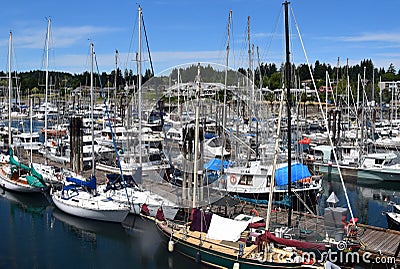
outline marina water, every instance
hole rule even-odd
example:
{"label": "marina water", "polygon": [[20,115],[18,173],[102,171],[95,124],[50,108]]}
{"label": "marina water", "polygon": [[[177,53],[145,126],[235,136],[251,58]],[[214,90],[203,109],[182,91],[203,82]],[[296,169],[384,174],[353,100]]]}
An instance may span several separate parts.
{"label": "marina water", "polygon": [[[164,268],[207,268],[175,252],[169,253],[166,242],[162,241],[155,225],[151,221],[130,215],[123,224],[110,223],[88,220],[71,216],[60,211],[51,204],[49,197],[42,194],[21,194],[5,191],[0,188],[0,228],[1,232],[0,255],[0,268],[141,268],[145,269]],[[359,218],[359,222],[379,227],[388,228],[384,212],[391,209],[391,202],[396,202],[400,193],[400,185],[395,183],[369,182],[345,177],[345,184],[353,211],[355,216]],[[325,175],[323,181],[324,189],[320,201],[320,214],[324,206],[328,206],[325,201],[333,190],[340,200],[335,206],[347,206],[342,185],[338,177]],[[43,126],[43,122],[34,121],[34,130],[40,130]],[[30,123],[24,121],[25,128]],[[18,123],[13,122],[13,126],[17,127]]]}
{"label": "marina water", "polygon": [[166,243],[162,241],[155,225],[151,221],[130,215],[123,224],[111,223],[88,220],[71,216],[64,213],[55,208],[43,194],[21,194],[0,190],[0,228],[1,232],[0,255],[0,268],[141,268],[145,269],[164,268],[206,268],[177,253],[169,253]]}
{"label": "marina water", "polygon": [[[0,257],[0,268],[144,268],[207,268],[175,252],[169,254],[166,243],[162,241],[156,227],[151,221],[130,215],[123,224],[108,223],[88,220],[71,216],[59,211],[50,203],[50,199],[43,194],[21,194],[0,190],[0,228],[1,232]],[[368,186],[359,185],[349,181],[346,186],[355,215],[364,223],[381,227],[387,227],[386,218],[382,213],[387,209],[389,197],[395,197],[399,191],[388,185],[379,184]],[[340,180],[325,177],[324,194],[334,191],[340,199],[339,203],[344,205],[345,201]]]}

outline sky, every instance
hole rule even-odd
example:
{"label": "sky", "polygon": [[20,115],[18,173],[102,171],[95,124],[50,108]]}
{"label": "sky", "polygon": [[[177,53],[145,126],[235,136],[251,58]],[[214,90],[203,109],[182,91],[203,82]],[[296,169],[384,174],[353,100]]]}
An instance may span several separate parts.
{"label": "sky", "polygon": [[[14,0],[2,2],[1,11],[0,36],[0,70],[8,71],[8,51],[10,30],[12,34],[12,70],[19,72],[45,69],[47,18],[51,19],[49,58],[49,70],[54,70],[72,73],[81,73],[89,70],[89,44],[93,42],[98,66],[100,72],[110,72],[116,68],[137,70],[136,53],[138,49],[138,5],[142,8],[145,27],[151,57],[156,74],[178,65],[199,62],[226,64],[229,12],[232,11],[232,21],[230,25],[229,68],[249,67],[247,22],[250,16],[250,46],[254,48],[252,55],[255,65],[259,62],[281,64],[285,58],[282,0],[206,0],[198,1],[186,0],[108,1],[78,0],[60,1],[41,0],[33,1]],[[291,61],[297,64],[306,63],[314,64],[316,60],[333,66],[346,64],[347,58],[350,65],[358,64],[364,59],[371,59],[375,66],[387,69],[392,62],[397,72],[400,68],[400,24],[397,20],[400,0],[387,0],[379,2],[371,0],[338,0],[332,1],[310,0],[292,0],[290,6]],[[142,32],[142,41],[143,69],[150,68],[147,46]],[[118,58],[114,53],[118,49]]]}

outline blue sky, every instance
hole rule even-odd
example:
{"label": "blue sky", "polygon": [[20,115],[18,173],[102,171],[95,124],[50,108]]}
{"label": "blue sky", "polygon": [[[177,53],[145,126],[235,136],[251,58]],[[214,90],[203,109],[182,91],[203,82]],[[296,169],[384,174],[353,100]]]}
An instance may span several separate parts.
{"label": "blue sky", "polygon": [[[225,51],[227,40],[228,13],[232,9],[232,24],[229,66],[235,69],[248,66],[247,45],[247,17],[250,15],[251,43],[259,48],[260,62],[273,62],[280,65],[284,57],[282,0],[213,0],[193,1],[189,0],[107,1],[78,0],[60,1],[39,0],[35,1],[14,0],[4,2],[1,7],[0,40],[0,70],[7,71],[8,46],[9,32],[13,31],[13,70],[24,71],[44,69],[44,54],[47,17],[51,17],[50,70],[54,70],[78,73],[88,70],[89,43],[93,41],[100,71],[110,72],[115,66],[115,49],[119,50],[118,65],[121,69],[127,68],[136,71],[135,54],[137,50],[137,6],[141,4],[154,67],[156,73],[176,65],[199,61],[225,64]],[[348,57],[350,65],[358,64],[362,59],[372,59],[374,66],[387,68],[392,62],[398,72],[400,68],[400,24],[397,20],[400,0],[389,0],[378,2],[370,0],[360,1],[338,0],[332,1],[310,0],[292,0],[291,5],[310,63],[314,64],[315,60],[336,66],[338,57],[342,66]],[[292,58],[295,63],[306,63],[292,15],[291,15]],[[143,69],[149,67],[146,55]]]}

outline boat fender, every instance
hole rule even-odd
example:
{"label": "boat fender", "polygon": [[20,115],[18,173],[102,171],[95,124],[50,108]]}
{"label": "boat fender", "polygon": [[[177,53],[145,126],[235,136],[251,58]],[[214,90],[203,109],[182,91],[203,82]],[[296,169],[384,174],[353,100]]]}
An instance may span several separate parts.
{"label": "boat fender", "polygon": [[259,216],[259,212],[255,209],[253,209],[250,211],[250,215],[254,215],[253,214],[257,217]]}
{"label": "boat fender", "polygon": [[174,250],[174,243],[171,239],[168,243],[168,250],[169,252],[173,252]]}
{"label": "boat fender", "polygon": [[237,183],[237,179],[235,175],[232,174],[230,177],[230,182],[233,186],[234,185]]}
{"label": "boat fender", "polygon": [[233,269],[239,269],[240,268],[240,264],[237,262],[236,261],[233,265]]}
{"label": "boat fender", "polygon": [[201,253],[198,251],[197,250],[195,257],[195,259],[196,263],[202,262],[201,261]]}

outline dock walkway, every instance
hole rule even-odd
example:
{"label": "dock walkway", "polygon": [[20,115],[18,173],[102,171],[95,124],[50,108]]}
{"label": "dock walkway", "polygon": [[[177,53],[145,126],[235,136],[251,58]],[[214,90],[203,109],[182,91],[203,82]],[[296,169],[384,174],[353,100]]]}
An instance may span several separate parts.
{"label": "dock walkway", "polygon": [[[360,255],[369,251],[371,258],[382,257],[394,257],[395,254],[400,245],[400,232],[393,230],[362,224],[358,224],[358,234],[357,238],[361,243]],[[305,239],[308,241],[317,241],[325,239],[324,221],[323,217],[307,214],[297,212],[293,212],[292,219],[293,231],[305,236],[299,239]],[[271,227],[287,224],[287,211],[281,210],[283,211],[274,211],[271,215]],[[255,206],[246,204],[241,210],[246,213],[249,213]],[[266,216],[266,207],[255,207],[261,216]],[[398,256],[395,263],[400,264],[400,259]]]}

